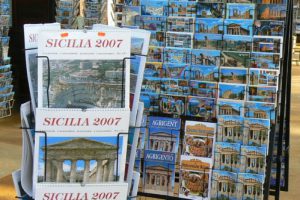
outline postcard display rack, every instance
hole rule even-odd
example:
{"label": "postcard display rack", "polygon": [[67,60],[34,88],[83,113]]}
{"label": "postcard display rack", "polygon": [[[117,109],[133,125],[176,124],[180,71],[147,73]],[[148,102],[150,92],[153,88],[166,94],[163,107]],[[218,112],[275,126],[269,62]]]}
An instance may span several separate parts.
{"label": "postcard display rack", "polygon": [[140,150],[136,160],[136,169],[141,170],[142,178],[139,195],[152,197],[172,199],[268,199],[269,193],[279,199],[280,189],[287,189],[289,135],[290,79],[291,75],[290,50],[292,2],[283,0],[273,1],[266,0],[202,1],[184,1],[168,0],[142,1],[118,0],[115,6],[117,25],[152,31],[140,99],[145,103],[145,127],[141,129]]}
{"label": "postcard display rack", "polygon": [[1,36],[0,47],[0,118],[11,116],[11,110],[13,106],[14,100],[14,95],[12,81],[12,74],[10,61],[10,57],[8,56],[9,46],[10,37],[8,35],[11,24],[12,19],[11,18],[11,1],[9,0],[1,0],[0,3],[0,38]]}

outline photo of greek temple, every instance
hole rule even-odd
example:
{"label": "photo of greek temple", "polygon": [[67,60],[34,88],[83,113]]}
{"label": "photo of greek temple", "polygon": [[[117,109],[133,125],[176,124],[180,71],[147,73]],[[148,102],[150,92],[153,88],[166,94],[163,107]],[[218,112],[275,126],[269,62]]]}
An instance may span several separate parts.
{"label": "photo of greek temple", "polygon": [[40,148],[40,155],[47,154],[47,159],[45,162],[45,156],[40,157],[39,165],[44,165],[44,171],[46,168],[46,177],[44,177],[40,174],[38,178],[39,183],[40,182],[74,183],[92,183],[111,182],[115,181],[115,166],[117,159],[117,145],[115,145],[84,138],[75,138],[47,145],[47,149],[44,145]]}

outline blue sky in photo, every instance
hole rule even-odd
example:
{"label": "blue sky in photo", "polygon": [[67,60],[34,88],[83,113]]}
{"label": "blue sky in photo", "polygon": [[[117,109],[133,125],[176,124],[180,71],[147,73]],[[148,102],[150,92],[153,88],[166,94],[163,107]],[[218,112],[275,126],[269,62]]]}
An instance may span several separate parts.
{"label": "blue sky in photo", "polygon": [[241,92],[245,92],[245,86],[243,85],[231,85],[223,84],[219,84],[220,92],[222,94],[221,97],[225,91],[229,90],[236,94],[240,93]]}
{"label": "blue sky in photo", "polygon": [[225,75],[226,76],[231,76],[233,72],[235,75],[247,75],[247,69],[233,69],[221,68],[221,74]]}

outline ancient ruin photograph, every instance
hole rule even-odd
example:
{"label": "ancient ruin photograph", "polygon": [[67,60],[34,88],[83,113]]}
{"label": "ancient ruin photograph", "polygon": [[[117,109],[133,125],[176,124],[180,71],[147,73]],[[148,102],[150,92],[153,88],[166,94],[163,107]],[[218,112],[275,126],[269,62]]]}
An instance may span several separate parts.
{"label": "ancient ruin photograph", "polygon": [[216,116],[216,100],[213,98],[203,98],[199,97],[189,96],[187,100],[187,106],[186,104],[187,110],[187,111],[186,115],[191,116],[204,118],[206,122],[207,121],[212,121]]}
{"label": "ancient ruin photograph", "polygon": [[226,51],[222,51],[221,54],[221,66],[230,67],[235,67],[246,68],[250,67],[250,61],[251,63],[250,54],[249,52],[242,52]]}
{"label": "ancient ruin photograph", "polygon": [[199,19],[197,18],[195,22],[195,33],[202,33],[219,34],[223,34],[223,19],[221,19],[205,18]]}
{"label": "ancient ruin photograph", "polygon": [[[47,61],[43,61],[43,107],[48,107],[48,103],[50,108],[120,108],[125,105],[123,97],[125,91],[121,91],[125,89],[125,73],[123,70],[123,60],[107,60],[103,61],[99,60],[50,60],[50,74],[48,74],[48,65]],[[49,81],[49,98],[47,95],[48,83]]]}
{"label": "ancient ruin photograph", "polygon": [[218,200],[222,199],[233,200],[237,200],[236,197],[236,191],[237,185],[236,187],[237,179],[237,174],[235,173],[230,172],[221,170],[213,170],[212,177],[211,196],[211,200]]}
{"label": "ancient ruin photograph", "polygon": [[243,144],[244,134],[244,118],[241,116],[223,115],[218,118],[218,124],[217,141],[220,142],[225,142],[238,143]]}
{"label": "ancient ruin photograph", "polygon": [[224,4],[222,3],[200,3],[202,4],[197,4],[197,10],[196,17],[199,18],[223,18],[224,14],[225,16],[225,11]]}
{"label": "ancient ruin photograph", "polygon": [[247,80],[248,70],[244,68],[220,68],[220,81],[226,83],[231,83],[246,84],[247,82]]}
{"label": "ancient ruin photograph", "polygon": [[254,15],[255,5],[253,4],[239,4],[233,3],[235,4],[228,3],[227,6],[227,12],[226,14],[228,19],[254,19]]}
{"label": "ancient ruin photograph", "polygon": [[258,53],[251,53],[251,67],[254,68],[272,69],[278,69],[280,66],[280,56],[279,54],[269,53],[264,53],[260,52]]}
{"label": "ancient ruin photograph", "polygon": [[241,172],[248,173],[265,175],[266,165],[267,147],[265,146],[261,147],[257,146],[241,146]]}
{"label": "ancient ruin photograph", "polygon": [[243,140],[244,145],[255,146],[264,146],[266,147],[269,143],[269,136],[271,128],[270,119],[245,119],[244,124],[244,136]]}
{"label": "ancient ruin photograph", "polygon": [[252,37],[242,36],[225,35],[224,38],[224,50],[229,51],[234,51],[247,52],[251,51],[252,43]]}
{"label": "ancient ruin photograph", "polygon": [[257,174],[243,173],[239,173],[238,175],[237,194],[236,198],[238,199],[247,200],[262,200],[263,198],[263,187],[265,176]]}
{"label": "ancient ruin photograph", "polygon": [[224,22],[225,30],[225,34],[234,35],[239,35],[252,36],[253,32],[253,22],[252,20],[240,19],[226,19]]}
{"label": "ancient ruin photograph", "polygon": [[187,18],[177,17],[167,18],[167,31],[182,32],[194,32],[194,25],[193,27],[194,19],[192,18]]}
{"label": "ancient ruin photograph", "polygon": [[194,36],[194,40],[193,44],[195,49],[210,49],[214,50],[218,49],[222,47],[222,35],[218,34],[204,34],[200,33],[202,34],[195,34]]}
{"label": "ancient ruin photograph", "polygon": [[230,115],[243,116],[244,112],[244,103],[239,101],[234,101],[218,100],[218,114],[221,115]]}
{"label": "ancient ruin photograph", "polygon": [[219,98],[227,99],[238,100],[245,100],[246,94],[246,89],[245,85],[241,84],[230,84],[220,83],[219,86]]}
{"label": "ancient ruin photograph", "polygon": [[219,79],[219,68],[216,66],[212,66],[196,65],[192,65],[191,68],[191,79],[194,80],[204,81],[217,82]]}
{"label": "ancient ruin photograph", "polygon": [[253,102],[246,102],[245,105],[245,117],[250,118],[251,118],[270,119],[272,124],[275,123],[275,105],[272,103]]}
{"label": "ancient ruin photograph", "polygon": [[214,66],[219,66],[220,64],[220,54],[221,52],[217,50],[213,50],[195,49],[197,50],[193,49],[191,53],[192,60],[192,64],[197,65]]}

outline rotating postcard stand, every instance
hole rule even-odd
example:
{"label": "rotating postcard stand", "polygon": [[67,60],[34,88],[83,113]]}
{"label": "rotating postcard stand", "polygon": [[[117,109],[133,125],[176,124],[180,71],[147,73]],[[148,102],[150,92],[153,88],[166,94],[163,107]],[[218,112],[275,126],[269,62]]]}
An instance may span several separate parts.
{"label": "rotating postcard stand", "polygon": [[73,199],[127,199],[128,184],[124,182],[125,164],[130,113],[129,104],[129,72],[130,42],[131,36],[130,32],[122,30],[98,31],[84,31],[64,30],[62,31],[44,31],[39,34],[38,63],[38,79],[39,103],[36,113],[36,133],[34,163],[33,193],[35,199],[54,198]]}

